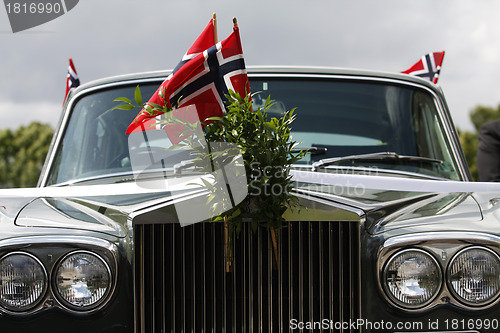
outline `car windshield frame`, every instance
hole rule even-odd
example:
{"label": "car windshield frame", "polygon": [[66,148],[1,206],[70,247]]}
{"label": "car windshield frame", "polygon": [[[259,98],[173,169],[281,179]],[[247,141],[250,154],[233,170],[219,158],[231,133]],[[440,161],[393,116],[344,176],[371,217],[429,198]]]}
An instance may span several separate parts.
{"label": "car windshield frame", "polygon": [[[444,136],[444,141],[450,154],[451,162],[455,171],[455,176],[449,179],[460,180],[468,180],[467,173],[463,166],[463,159],[457,150],[456,143],[457,139],[453,137],[449,116],[445,113],[446,107],[445,102],[440,99],[435,91],[426,86],[411,82],[388,78],[338,75],[309,75],[287,74],[249,74],[251,82],[256,81],[275,80],[279,81],[288,80],[338,81],[347,82],[361,82],[369,84],[388,85],[419,90],[431,97],[434,102],[436,110],[436,118],[439,123],[441,132]],[[54,141],[51,151],[49,152],[50,156],[46,167],[48,171],[40,182],[40,186],[55,185],[59,185],[89,177],[79,177],[72,179],[66,179],[62,181],[55,180],[51,178],[57,165],[57,157],[59,149],[54,149],[62,146],[62,140],[65,136],[76,105],[84,98],[94,93],[106,90],[127,87],[131,88],[140,85],[149,85],[157,87],[162,81],[160,78],[148,78],[144,79],[140,79],[108,83],[100,86],[96,86],[79,92],[72,98],[66,107],[67,109],[62,118],[60,130],[56,133],[57,137]],[[318,155],[316,161],[322,159],[321,148],[316,153],[310,155]],[[415,172],[409,171],[407,175],[413,175]],[[436,175],[427,175],[431,178],[436,178]],[[147,94],[142,94],[144,99],[148,97]],[[137,114],[138,110],[133,110],[132,113]],[[401,174],[402,170],[394,170]],[[271,91],[271,99],[274,95]],[[307,166],[301,164],[301,168]],[[338,168],[332,168],[332,170],[338,170]],[[102,178],[100,174],[96,178]]]}

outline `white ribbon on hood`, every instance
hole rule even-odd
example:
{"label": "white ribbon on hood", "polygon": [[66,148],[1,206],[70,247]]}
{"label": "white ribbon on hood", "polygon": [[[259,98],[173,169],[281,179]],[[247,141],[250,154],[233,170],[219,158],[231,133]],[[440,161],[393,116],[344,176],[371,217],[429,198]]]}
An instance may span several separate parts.
{"label": "white ribbon on hood", "polygon": [[[500,193],[500,183],[437,180],[415,179],[396,177],[368,175],[338,174],[319,172],[291,170],[292,180],[298,182],[334,186],[359,188],[377,190],[415,192],[429,192],[444,193],[463,192],[467,193],[474,192],[496,192]],[[73,186],[55,186],[36,188],[28,188],[6,189],[0,190],[0,198],[5,197],[88,197],[120,195],[127,195],[188,190],[200,190],[204,185],[200,182],[194,186],[195,180],[191,177],[187,178],[178,178],[178,182],[172,182],[172,179],[150,180],[146,182],[132,182],[116,184],[83,185]]]}
{"label": "white ribbon on hood", "polygon": [[438,180],[416,179],[396,177],[368,175],[344,174],[339,174],[319,172],[291,170],[292,179],[297,182],[301,182],[324,185],[361,188],[365,189],[394,191],[417,192],[427,192],[444,193],[463,192],[467,193],[474,192],[498,192],[500,195],[500,183],[484,182],[472,182],[458,181]]}

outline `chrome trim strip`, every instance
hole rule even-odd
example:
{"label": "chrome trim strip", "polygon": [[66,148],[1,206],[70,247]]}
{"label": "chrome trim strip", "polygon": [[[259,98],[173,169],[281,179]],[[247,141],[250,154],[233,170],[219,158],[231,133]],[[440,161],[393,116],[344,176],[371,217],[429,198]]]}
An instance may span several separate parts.
{"label": "chrome trim strip", "polygon": [[[289,284],[288,296],[290,304],[289,305],[288,318],[293,318],[294,299],[293,295],[293,291],[295,288],[295,280],[293,277],[293,270],[292,241],[292,228],[295,228],[294,224],[290,224],[288,227],[288,279],[290,286]],[[291,328],[288,329],[291,330]]]}
{"label": "chrome trim strip", "polygon": [[498,246],[500,243],[500,237],[495,235],[476,232],[464,232],[451,231],[447,232],[432,232],[412,234],[393,237],[386,240],[379,251],[379,253],[385,248],[396,246],[402,247],[424,242],[448,242],[453,243],[461,241],[468,245],[470,240],[474,240],[483,244],[490,245],[494,245]]}
{"label": "chrome trim strip", "polygon": [[[338,197],[334,195],[327,193],[320,193],[312,191],[300,189],[294,189],[293,194],[297,197],[313,201],[351,212],[359,216],[360,220],[363,221],[365,217],[365,212],[361,209],[354,206],[355,202],[352,201],[353,206],[338,201],[341,200],[346,202],[351,200]],[[360,222],[358,221],[352,221],[355,222]]]}
{"label": "chrome trim strip", "polygon": [[[324,283],[323,274],[324,274],[323,267],[323,239],[324,235],[323,228],[320,227],[322,226],[318,226],[319,228],[318,232],[319,236],[318,243],[319,253],[318,257],[319,263],[319,295],[321,295],[320,301],[319,312],[319,318],[327,318],[327,317],[324,312],[324,299],[325,295],[323,283]],[[321,328],[321,332],[323,332],[323,328]]]}
{"label": "chrome trim strip", "polygon": [[[207,254],[203,253],[202,258],[202,263],[203,289],[203,293],[202,297],[205,301],[207,298],[207,292],[206,288],[207,284],[207,272],[206,255]],[[207,332],[207,308],[208,304],[204,304],[202,312],[203,318],[203,323],[202,328],[203,332]],[[205,237],[203,237],[202,242],[202,249],[206,249],[206,241]],[[203,228],[203,234],[205,235],[207,231],[206,230],[206,226],[204,223]],[[162,332],[166,332],[166,328],[164,327]]]}
{"label": "chrome trim strip", "polygon": [[[285,294],[283,283],[284,276],[283,272],[284,268],[283,261],[283,246],[280,246],[278,250],[278,256],[279,260],[278,265],[278,304],[283,304],[285,298]],[[278,317],[279,322],[283,322],[284,320],[284,313],[282,305],[281,307],[280,305]],[[285,327],[281,326],[280,327],[279,333],[283,333],[284,332],[284,328]]]}
{"label": "chrome trim strip", "polygon": [[[172,282],[172,294],[173,302],[174,306],[172,306],[172,317],[173,327],[177,327],[176,319],[177,297],[177,291],[176,284]],[[172,250],[172,257],[175,258],[179,255],[175,252],[177,240],[175,234],[175,232],[171,232],[172,240],[171,238]],[[172,273],[171,277],[173,282],[174,280],[175,282],[176,272],[176,268],[175,264],[173,264],[171,269]]]}
{"label": "chrome trim strip", "polygon": [[[298,318],[299,322],[304,322],[304,283],[303,274],[299,274],[298,281],[298,290],[299,294],[298,298],[299,306]],[[298,226],[299,230],[298,237],[298,246],[299,250],[298,255],[298,262],[299,272],[304,272],[304,265],[303,252],[304,254],[303,235],[302,226],[300,223]]]}
{"label": "chrome trim strip", "polygon": [[364,227],[364,222],[361,222],[360,224],[356,226],[356,231],[357,235],[356,237],[356,241],[359,246],[359,250],[357,258],[357,265],[356,270],[359,275],[358,276],[358,282],[357,286],[358,294],[357,302],[358,306],[357,311],[359,318],[362,318],[362,293],[361,282],[363,273],[362,268],[361,260],[363,251],[361,239],[361,232],[363,225]]}
{"label": "chrome trim strip", "polygon": [[32,245],[45,244],[66,244],[73,245],[78,244],[97,247],[106,249],[115,255],[116,249],[116,245],[106,240],[89,236],[71,236],[61,235],[59,236],[27,236],[5,239],[0,241],[0,251],[4,248],[25,246],[26,247],[31,247]]}
{"label": "chrome trim strip", "polygon": [[259,332],[264,332],[263,321],[263,299],[262,282],[263,284],[262,277],[262,255],[263,257],[262,250],[262,231],[260,227],[257,233],[258,241],[258,250],[257,248],[258,264],[257,271],[258,273],[257,278],[258,298],[257,302],[258,306],[258,322]]}
{"label": "chrome trim strip", "polygon": [[[182,274],[181,301],[181,305],[182,313],[187,313],[186,300],[186,286],[187,282],[186,265],[186,255],[185,251],[182,251],[181,255],[182,259],[182,271],[181,276]],[[182,228],[181,230],[182,236],[181,238],[182,242],[182,248],[184,249],[186,245],[186,228]],[[187,327],[186,316],[183,316],[182,327],[182,332],[187,332]]]}
{"label": "chrome trim strip", "polygon": [[313,271],[313,246],[312,237],[313,233],[312,226],[311,222],[309,221],[306,226],[309,230],[308,231],[308,268],[308,281],[309,285],[307,289],[309,296],[308,300],[309,304],[309,318],[314,319],[314,313],[313,298],[314,294]]}
{"label": "chrome trim strip", "polygon": [[[254,292],[254,282],[253,275],[250,271],[252,266],[253,258],[253,253],[255,252],[253,249],[253,242],[254,232],[248,232],[249,243],[249,252],[248,250],[249,256],[248,260],[249,268],[249,332],[254,332],[254,320],[253,322],[254,314],[254,296],[253,298]],[[249,231],[251,231],[251,226],[252,225],[248,224],[247,229]]]}
{"label": "chrome trim strip", "polygon": [[[338,263],[338,267],[337,267],[339,279],[338,288],[339,298],[342,302],[345,297],[344,292],[344,288],[345,282],[343,278],[345,274],[342,260],[345,256],[343,249],[344,248],[343,241],[345,229],[343,228],[339,230],[337,238],[338,246],[338,256],[335,261]],[[338,308],[340,321],[345,318],[344,309],[343,303]]]}
{"label": "chrome trim strip", "polygon": [[[165,265],[162,265],[161,270],[161,283],[160,287],[162,292],[161,293],[161,301],[162,311],[161,316],[166,313],[167,306],[166,301],[167,277],[166,279],[167,273]],[[160,246],[161,252],[160,250],[161,262],[165,262],[166,245],[165,236],[165,225],[162,225],[161,229]],[[160,320],[162,321],[162,331],[166,333],[166,324],[164,320]]]}
{"label": "chrome trim strip", "polygon": [[[268,308],[272,310],[273,298],[273,291],[272,276],[274,256],[274,249],[270,235],[268,233],[267,241],[268,245],[267,246],[269,250],[267,252],[267,279],[266,283],[268,288]],[[268,311],[268,332],[273,332],[273,326],[272,328],[273,320],[273,311]]]}
{"label": "chrome trim strip", "polygon": [[334,311],[335,306],[334,287],[334,263],[333,265],[334,257],[334,249],[333,245],[335,238],[334,231],[331,223],[328,226],[329,237],[330,241],[328,245],[328,251],[330,259],[328,263],[328,277],[329,279],[328,284],[329,296],[328,294],[330,313],[328,318],[336,318]]}
{"label": "chrome trim strip", "polygon": [[[139,282],[141,286],[139,297],[141,304],[145,304],[145,299],[146,297],[144,291],[144,282],[145,280],[144,275],[145,277],[144,270],[145,272],[144,262],[141,262],[141,266],[139,268],[139,278],[140,276]],[[144,239],[145,235],[143,230],[140,235],[139,242],[139,246],[141,258],[145,257],[144,252],[145,244]],[[145,316],[144,307],[140,307],[140,315],[141,331],[139,332],[145,332],[145,321],[146,323]]]}

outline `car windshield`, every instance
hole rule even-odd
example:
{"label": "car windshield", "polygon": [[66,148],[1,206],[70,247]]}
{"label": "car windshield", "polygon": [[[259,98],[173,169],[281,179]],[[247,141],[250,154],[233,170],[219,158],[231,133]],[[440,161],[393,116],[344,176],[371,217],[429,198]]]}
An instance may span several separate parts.
{"label": "car windshield", "polygon": [[[327,170],[375,168],[392,172],[413,173],[437,178],[460,179],[457,167],[442,120],[438,112],[438,106],[434,96],[424,89],[394,83],[346,79],[304,79],[287,77],[283,78],[251,78],[254,108],[262,106],[269,95],[275,103],[267,113],[271,116],[278,116],[286,111],[296,107],[296,119],[292,125],[293,140],[298,142],[298,148],[309,149],[309,153],[299,163],[304,167],[308,165],[319,165]],[[135,85],[110,88],[85,95],[75,102],[63,139],[56,154],[50,173],[48,184],[57,184],[88,179],[104,179],[132,173],[129,151],[130,141],[125,131],[140,110],[110,110],[117,105],[114,98],[127,97],[133,100]],[[190,158],[186,151],[171,151],[169,158],[164,159],[163,168],[171,169]],[[152,95],[160,83],[141,83],[141,91],[144,99]],[[164,149],[172,144],[163,139],[153,140],[149,133],[152,148]],[[375,154],[385,154],[384,158],[373,158]],[[138,143],[135,149],[142,148]]]}

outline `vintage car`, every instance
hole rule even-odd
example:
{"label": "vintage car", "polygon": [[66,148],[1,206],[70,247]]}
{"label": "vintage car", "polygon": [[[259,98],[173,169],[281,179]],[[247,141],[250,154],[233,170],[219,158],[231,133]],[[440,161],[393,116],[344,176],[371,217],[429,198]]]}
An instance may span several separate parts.
{"label": "vintage car", "polygon": [[[207,194],[200,190],[182,186],[183,177],[195,177],[181,152],[164,159],[163,172],[171,175],[180,184],[162,189],[127,192],[127,186],[136,182],[129,155],[130,143],[124,132],[139,110],[112,110],[116,97],[132,97],[138,84],[144,97],[153,94],[169,72],[157,72],[115,77],[84,84],[70,92],[37,188],[0,192],[0,327],[3,332],[363,332],[496,332],[500,331],[500,212],[497,205],[499,192],[474,186],[442,90],[426,80],[403,74],[327,68],[248,68],[254,105],[260,106],[269,94],[275,103],[269,115],[297,107],[292,136],[309,153],[291,169],[297,180],[293,193],[300,199],[301,209],[286,212],[287,225],[271,237],[269,230],[245,227],[232,243],[232,261],[226,260],[227,238],[223,223],[205,221],[184,226],[179,223],[176,205],[196,211],[196,199]],[[160,171],[141,173],[153,182]],[[166,143],[157,139],[158,148]]]}

